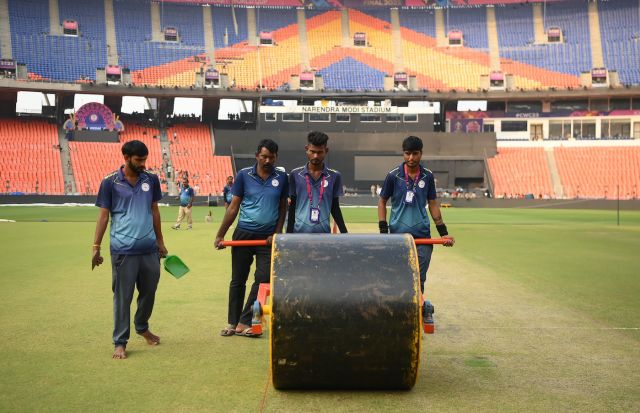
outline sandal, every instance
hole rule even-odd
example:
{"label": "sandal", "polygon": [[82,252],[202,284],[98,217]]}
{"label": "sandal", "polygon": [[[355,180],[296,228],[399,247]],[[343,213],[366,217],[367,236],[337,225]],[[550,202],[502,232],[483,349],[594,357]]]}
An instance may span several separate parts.
{"label": "sandal", "polygon": [[252,330],[252,327],[248,327],[240,331],[235,330],[235,334],[240,336],[253,338],[257,338],[261,336],[263,334],[254,334]]}
{"label": "sandal", "polygon": [[234,326],[229,325],[229,326],[221,330],[220,335],[224,337],[227,337],[232,336],[236,334],[236,331]]}

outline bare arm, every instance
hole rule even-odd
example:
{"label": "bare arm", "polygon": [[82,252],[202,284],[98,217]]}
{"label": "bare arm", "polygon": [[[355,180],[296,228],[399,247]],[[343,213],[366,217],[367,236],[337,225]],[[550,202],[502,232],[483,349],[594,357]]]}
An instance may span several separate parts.
{"label": "bare arm", "polygon": [[284,225],[287,208],[287,198],[282,198],[281,200],[280,198],[279,209],[279,213],[278,220],[276,226],[275,233],[281,233],[283,229]]}
{"label": "bare arm", "polygon": [[[432,200],[428,200],[428,206],[429,212],[437,228],[438,226],[442,227],[445,225],[441,214],[439,203],[436,199]],[[441,236],[444,240],[448,240],[442,245],[449,246],[453,246],[455,242],[454,237],[447,234]],[[440,228],[438,228],[438,232],[440,233]],[[444,228],[446,229],[446,225]]]}
{"label": "bare arm", "polygon": [[165,246],[161,228],[161,218],[157,202],[153,202],[152,205],[152,210],[153,226],[156,237],[157,247],[158,245],[158,251],[161,257],[166,257],[168,252]]}
{"label": "bare arm", "polygon": [[344,220],[339,203],[339,197],[334,197],[332,202],[331,211],[331,215],[333,216],[334,220],[340,231],[340,233],[348,233]]}
{"label": "bare arm", "polygon": [[239,211],[240,205],[243,198],[234,195],[231,202],[225,211],[225,214],[223,218],[215,239],[214,245],[217,249],[221,249],[225,248],[221,244],[228,230],[231,225],[235,220]]}
{"label": "bare arm", "polygon": [[99,213],[97,219],[95,232],[93,245],[92,264],[92,270],[97,266],[103,263],[103,258],[101,255],[100,246],[109,221],[109,210],[106,208],[100,208]]}

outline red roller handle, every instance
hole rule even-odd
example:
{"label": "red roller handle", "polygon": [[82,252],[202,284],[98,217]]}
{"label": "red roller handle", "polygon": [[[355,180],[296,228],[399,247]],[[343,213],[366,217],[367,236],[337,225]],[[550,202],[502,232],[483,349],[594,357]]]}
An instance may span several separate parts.
{"label": "red roller handle", "polygon": [[[235,241],[222,241],[222,245],[226,247],[238,247],[261,246],[267,246],[266,240],[237,240]],[[419,238],[414,240],[416,245],[423,245],[444,244],[446,240],[442,239],[435,239]]]}

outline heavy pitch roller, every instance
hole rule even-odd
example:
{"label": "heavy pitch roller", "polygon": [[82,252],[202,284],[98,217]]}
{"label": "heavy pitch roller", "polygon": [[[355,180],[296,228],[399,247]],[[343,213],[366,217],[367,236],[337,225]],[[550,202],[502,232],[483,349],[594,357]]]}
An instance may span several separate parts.
{"label": "heavy pitch roller", "polygon": [[[274,387],[278,389],[411,389],[415,383],[419,365],[423,307],[428,308],[428,303],[423,303],[420,291],[417,254],[414,239],[408,234],[374,235],[277,234],[274,238],[272,249],[271,284],[262,284],[254,309],[254,331],[261,332],[261,314],[270,314],[270,363]],[[251,244],[226,241],[225,245],[233,246],[256,245],[254,240]],[[439,244],[442,240],[424,241]]]}

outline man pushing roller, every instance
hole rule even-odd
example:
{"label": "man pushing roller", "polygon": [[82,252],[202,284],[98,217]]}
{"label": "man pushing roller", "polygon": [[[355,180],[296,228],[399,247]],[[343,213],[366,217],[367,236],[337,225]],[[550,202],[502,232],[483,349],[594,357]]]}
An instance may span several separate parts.
{"label": "man pushing roller", "polygon": [[[449,235],[443,220],[438,202],[436,198],[435,180],[432,172],[420,165],[422,155],[423,143],[419,137],[409,136],[402,143],[404,162],[387,174],[380,195],[378,206],[379,229],[381,233],[409,233],[415,238],[431,238],[429,217],[426,211],[427,206],[439,234],[445,241],[444,245],[449,247],[454,245],[455,241],[453,237]],[[433,245],[416,245],[418,254],[421,290],[424,294],[424,286],[433,248]],[[390,225],[387,221],[386,214],[387,200],[392,198]]]}

